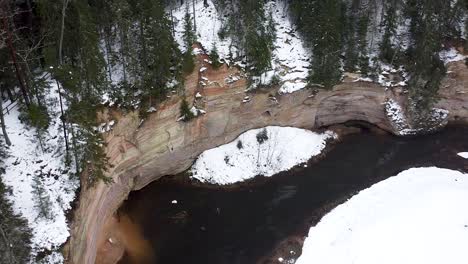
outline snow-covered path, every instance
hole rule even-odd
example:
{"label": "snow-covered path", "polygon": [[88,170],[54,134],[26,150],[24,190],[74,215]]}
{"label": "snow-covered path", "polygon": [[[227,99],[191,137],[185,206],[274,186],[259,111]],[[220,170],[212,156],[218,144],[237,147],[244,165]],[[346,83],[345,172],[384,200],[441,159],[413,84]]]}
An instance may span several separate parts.
{"label": "snow-covered path", "polygon": [[313,263],[328,264],[396,264],[438,264],[442,263],[459,264],[466,263],[468,256],[468,175],[456,171],[431,167],[429,168],[413,168],[400,173],[396,176],[376,184],[353,197],[345,203],[337,207],[328,214],[314,227],[310,229],[308,237],[304,243],[302,256],[297,260],[296,264],[309,264]]}

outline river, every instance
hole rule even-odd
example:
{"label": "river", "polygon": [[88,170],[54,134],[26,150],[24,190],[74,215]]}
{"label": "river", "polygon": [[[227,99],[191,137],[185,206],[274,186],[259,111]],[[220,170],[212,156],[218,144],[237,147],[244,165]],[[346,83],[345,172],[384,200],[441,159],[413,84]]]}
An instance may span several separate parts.
{"label": "river", "polygon": [[437,133],[420,137],[404,138],[367,132],[346,136],[342,142],[335,144],[325,156],[318,161],[311,161],[306,167],[302,167],[267,178],[258,177],[246,184],[228,188],[205,186],[190,181],[185,174],[165,178],[149,185],[140,191],[132,192],[129,198],[119,210],[119,214],[127,217],[140,228],[149,249],[139,255],[136,262],[129,251],[119,263],[126,264],[140,263],[177,264],[196,263],[217,264],[278,263],[277,257],[297,258],[300,253],[302,240],[312,225],[316,224],[325,213],[357,192],[411,167],[435,166],[468,172],[468,161],[457,156],[457,152],[468,151],[468,127],[451,126]]}

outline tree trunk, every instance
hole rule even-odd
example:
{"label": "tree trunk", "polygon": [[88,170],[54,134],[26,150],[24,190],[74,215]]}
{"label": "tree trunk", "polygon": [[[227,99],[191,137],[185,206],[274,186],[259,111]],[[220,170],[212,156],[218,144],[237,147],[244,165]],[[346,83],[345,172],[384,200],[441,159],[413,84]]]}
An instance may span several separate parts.
{"label": "tree trunk", "polygon": [[[69,0],[63,0],[62,12],[61,25],[60,33],[59,46],[59,50],[58,54],[59,58],[59,66],[62,66],[63,62],[63,58],[62,51],[63,47],[64,27],[66,12],[66,10]],[[63,127],[64,138],[66,150],[66,154],[68,157],[69,149],[68,140],[66,128],[66,120],[63,108],[63,104],[60,86],[59,82],[56,79],[56,82],[58,90],[60,106],[61,114],[61,119]]]}
{"label": "tree trunk", "polygon": [[120,31],[120,35],[121,47],[120,47],[122,59],[122,65],[123,77],[123,81],[125,82],[127,81],[126,70],[126,58],[125,60],[126,52],[126,46],[127,48],[126,41],[126,36],[123,29],[121,27]]}
{"label": "tree trunk", "polygon": [[111,57],[110,55],[112,51],[111,38],[111,31],[110,27],[109,29],[105,28],[107,29],[104,29],[105,40],[104,38],[106,49],[106,56],[107,60],[106,67],[108,71],[108,75],[110,83],[112,83],[112,68]]}
{"label": "tree trunk", "polygon": [[146,18],[142,18],[142,19],[140,22],[139,28],[140,34],[140,39],[142,47],[142,61],[143,69],[141,72],[141,77],[142,77],[141,81],[142,81],[146,78],[144,78],[144,72],[145,74],[148,70],[147,56],[146,43],[146,42],[144,34],[144,26],[146,23]]}
{"label": "tree trunk", "polygon": [[9,146],[11,145],[11,142],[7,134],[5,120],[4,121],[3,106],[3,97],[0,93],[0,121],[3,135],[5,139],[5,143]]}
{"label": "tree trunk", "polygon": [[194,0],[192,1],[193,5],[193,14],[194,30],[196,36],[197,32],[196,34],[197,31],[196,21],[196,17],[195,2],[196,0]]}
{"label": "tree trunk", "polygon": [[4,87],[5,91],[6,90],[8,97],[11,102],[14,102],[16,99],[11,91],[11,89],[7,87]]}
{"label": "tree trunk", "polygon": [[174,24],[173,11],[171,7],[170,14],[171,19],[172,33],[173,37],[175,37],[175,29]]}

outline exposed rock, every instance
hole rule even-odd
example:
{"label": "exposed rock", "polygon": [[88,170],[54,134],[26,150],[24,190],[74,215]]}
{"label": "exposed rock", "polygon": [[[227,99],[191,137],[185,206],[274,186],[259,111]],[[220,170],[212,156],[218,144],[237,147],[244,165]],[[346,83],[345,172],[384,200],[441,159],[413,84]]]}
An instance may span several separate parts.
{"label": "exposed rock", "polygon": [[[241,77],[232,82],[232,76],[242,76],[236,68],[229,68],[224,65],[214,72],[210,65],[204,65],[203,75],[211,81],[208,85],[199,88],[200,72],[205,57],[199,55],[197,68],[192,75],[188,76],[186,83],[186,95],[193,98],[199,89],[203,89],[204,108],[207,113],[189,122],[178,122],[180,99],[173,97],[158,107],[157,112],[151,113],[146,121],[140,125],[139,115],[135,112],[124,114],[106,108],[100,115],[104,122],[111,120],[117,121],[112,130],[106,133],[107,153],[113,166],[109,172],[115,183],[107,185],[101,182],[92,188],[83,187],[80,195],[80,199],[71,228],[71,237],[67,245],[65,254],[69,263],[80,264],[95,263],[97,249],[104,243],[108,243],[109,237],[104,228],[130,191],[141,189],[151,182],[165,175],[173,175],[188,169],[199,154],[208,149],[230,142],[247,130],[271,125],[300,127],[310,129],[357,120],[371,123],[384,130],[393,132],[384,111],[384,103],[389,97],[401,102],[400,95],[371,82],[349,82],[338,85],[331,91],[301,90],[292,94],[275,96],[275,102],[271,100],[272,95],[267,93],[249,94],[250,103],[243,104],[247,82]],[[439,107],[447,109],[451,112],[450,121],[459,121],[468,123],[468,93],[459,93],[468,91],[468,72],[463,62],[456,62],[449,65],[451,73],[443,83]]]}

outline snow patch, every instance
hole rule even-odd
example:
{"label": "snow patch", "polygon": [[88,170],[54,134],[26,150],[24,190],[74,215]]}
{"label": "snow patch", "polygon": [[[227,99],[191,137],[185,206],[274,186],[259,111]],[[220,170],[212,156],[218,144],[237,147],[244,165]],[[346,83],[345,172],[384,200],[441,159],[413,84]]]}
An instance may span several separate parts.
{"label": "snow patch", "polygon": [[302,254],[295,264],[322,263],[320,264],[362,264],[419,263],[432,264],[445,263],[460,264],[465,263],[468,258],[468,252],[465,247],[468,243],[468,210],[465,210],[468,199],[468,174],[446,169],[433,167],[429,168],[415,168],[404,171],[393,177],[376,184],[356,195],[324,216],[318,224],[310,229],[309,234],[304,244]]}
{"label": "snow patch", "polygon": [[451,49],[443,50],[439,53],[439,56],[444,63],[447,64],[447,63],[452,62],[463,60],[467,58],[468,57],[463,55],[454,48],[449,48]]}
{"label": "snow patch", "polygon": [[405,114],[402,108],[395,100],[391,99],[387,99],[385,106],[385,111],[388,118],[396,134],[404,136],[407,135],[416,135],[427,131],[431,131],[443,126],[446,124],[449,113],[449,111],[444,109],[434,108],[432,110],[429,119],[427,120],[428,124],[427,127],[417,128],[411,127]]}
{"label": "snow patch", "polygon": [[[196,1],[195,6],[195,18],[197,26],[196,34],[197,40],[207,51],[211,51],[216,46],[220,58],[225,60],[226,62],[237,57],[239,52],[233,44],[231,39],[228,37],[221,39],[218,34],[223,24],[228,22],[225,21],[226,18],[219,14],[214,5],[212,0],[207,0],[208,7],[205,7],[203,1]],[[187,10],[193,16],[192,2],[185,1],[185,3],[177,7],[173,12],[175,31],[175,38],[181,49],[186,51],[186,48],[183,40],[184,24],[184,17]]]}
{"label": "snow patch", "polygon": [[463,158],[468,159],[468,152],[461,152],[457,154],[459,156]]}
{"label": "snow patch", "polygon": [[232,142],[206,151],[201,154],[191,169],[193,179],[196,179],[204,183],[226,185],[244,181],[259,175],[268,177],[280,172],[290,169],[299,164],[306,162],[312,157],[320,154],[325,147],[328,140],[337,138],[336,134],[330,131],[321,134],[302,129],[287,127],[278,127],[272,126],[266,128],[250,130],[241,135]]}
{"label": "snow patch", "polygon": [[279,91],[280,94],[292,93],[300,90],[305,88],[307,85],[307,83],[303,81],[294,82],[286,81],[281,87]]}

